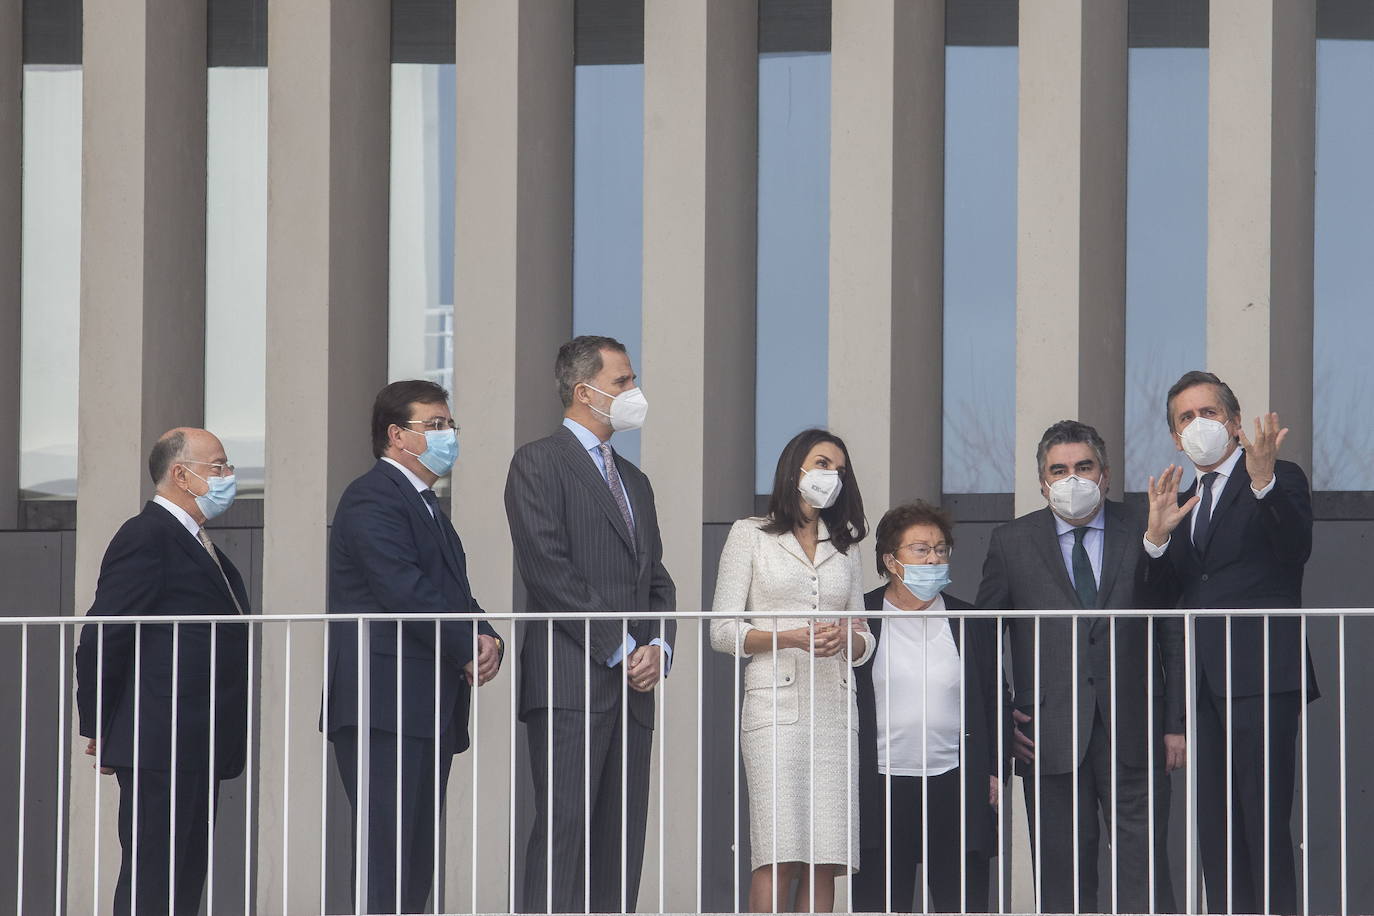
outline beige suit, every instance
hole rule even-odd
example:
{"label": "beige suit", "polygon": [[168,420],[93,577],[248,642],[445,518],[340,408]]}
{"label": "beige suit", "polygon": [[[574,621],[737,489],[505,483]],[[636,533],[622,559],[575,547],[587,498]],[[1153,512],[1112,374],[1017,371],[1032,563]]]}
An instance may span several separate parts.
{"label": "beige suit", "polygon": [[[750,796],[750,832],[753,868],[776,861],[839,864],[856,871],[859,863],[857,716],[850,666],[866,662],[876,643],[867,631],[860,633],[852,660],[847,652],[828,658],[814,658],[802,648],[757,653],[743,670],[744,699],[741,714],[741,745]],[[753,517],[734,523],[720,560],[713,610],[719,615],[795,611],[799,617],[745,620],[740,617],[713,620],[711,630],[713,649],[743,656],[744,635],[751,629],[784,631],[805,626],[815,618],[864,617],[861,556],[857,544],[841,555],[829,541],[823,523],[813,563],[792,534],[772,535],[761,531],[767,520]],[[814,765],[815,789],[808,791]]]}

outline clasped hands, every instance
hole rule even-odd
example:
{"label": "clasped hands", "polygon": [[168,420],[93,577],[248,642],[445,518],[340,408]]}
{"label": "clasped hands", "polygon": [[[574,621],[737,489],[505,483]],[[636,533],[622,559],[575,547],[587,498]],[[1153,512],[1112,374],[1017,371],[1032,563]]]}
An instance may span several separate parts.
{"label": "clasped hands", "polygon": [[478,649],[476,658],[463,666],[468,685],[473,685],[475,674],[476,686],[482,686],[489,682],[498,673],[501,662],[501,655],[497,640],[492,636],[485,634],[478,634]]}
{"label": "clasped hands", "polygon": [[868,631],[867,621],[861,617],[854,617],[832,623],[814,622],[806,626],[778,633],[778,648],[796,648],[811,652],[817,657],[832,657],[846,649],[851,641],[858,643],[862,639],[858,634]]}

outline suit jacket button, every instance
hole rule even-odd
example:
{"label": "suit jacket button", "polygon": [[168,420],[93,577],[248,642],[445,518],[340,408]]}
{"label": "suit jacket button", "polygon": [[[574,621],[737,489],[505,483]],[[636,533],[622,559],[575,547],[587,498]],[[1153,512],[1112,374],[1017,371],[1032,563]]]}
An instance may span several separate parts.
{"label": "suit jacket button", "polygon": [[1205,573],[1201,575],[1201,580],[1205,582],[1209,580],[1209,575]]}

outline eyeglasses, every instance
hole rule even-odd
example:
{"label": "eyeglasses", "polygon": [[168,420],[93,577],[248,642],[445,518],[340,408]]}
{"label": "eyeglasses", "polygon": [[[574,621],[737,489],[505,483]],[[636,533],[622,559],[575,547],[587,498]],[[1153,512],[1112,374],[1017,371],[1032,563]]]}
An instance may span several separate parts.
{"label": "eyeglasses", "polygon": [[435,431],[441,431],[447,429],[451,429],[458,432],[460,428],[452,419],[438,418],[430,420],[409,420],[404,422],[408,425],[413,424],[419,424],[425,429]]}
{"label": "eyeglasses", "polygon": [[228,463],[217,463],[194,460],[184,460],[178,463],[187,464],[195,464],[207,466],[211,468],[213,472],[213,476],[232,476],[235,472],[235,465]]}
{"label": "eyeglasses", "polygon": [[898,548],[899,551],[907,551],[909,555],[920,561],[925,561],[933,551],[937,559],[947,560],[952,553],[952,546],[945,544],[940,544],[933,547],[920,543],[914,543]]}

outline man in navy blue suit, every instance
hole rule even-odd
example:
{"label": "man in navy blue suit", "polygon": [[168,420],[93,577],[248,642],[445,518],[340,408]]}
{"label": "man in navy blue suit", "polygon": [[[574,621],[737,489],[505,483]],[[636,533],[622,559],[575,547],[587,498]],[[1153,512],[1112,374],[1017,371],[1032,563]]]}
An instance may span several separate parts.
{"label": "man in navy blue suit", "polygon": [[[1295,775],[1295,748],[1305,678],[1308,702],[1319,695],[1297,616],[1249,616],[1203,617],[1196,620],[1197,685],[1195,707],[1199,844],[1210,913],[1297,913],[1297,887],[1290,825]],[[1150,510],[1144,545],[1148,558],[1146,581],[1166,602],[1184,608],[1287,609],[1302,607],[1303,570],[1311,552],[1313,515],[1308,480],[1298,464],[1276,458],[1287,433],[1274,412],[1255,419],[1253,441],[1245,435],[1238,400],[1228,385],[1211,373],[1196,371],[1185,374],[1167,393],[1167,420],[1178,449],[1186,454],[1197,471],[1193,486],[1179,495],[1180,467],[1171,465],[1158,479],[1149,479]],[[1227,769],[1231,775],[1231,795],[1227,797]]]}
{"label": "man in navy blue suit", "polygon": [[[210,834],[220,781],[237,776],[244,768],[247,715],[247,633],[244,624],[91,624],[83,627],[76,656],[77,704],[80,734],[89,739],[86,750],[119,784],[118,835],[123,850],[113,912],[196,914],[206,877]],[[149,471],[157,492],[141,513],[122,524],[104,555],[90,616],[165,615],[170,617],[231,616],[250,612],[247,591],[232,561],[215,547],[203,525],[229,507],[235,495],[234,471],[218,438],[203,429],[173,429],[158,440],[149,456]],[[177,717],[173,747],[173,709]]]}
{"label": "man in navy blue suit", "polygon": [[[463,546],[431,487],[451,470],[459,450],[446,390],[430,381],[410,380],[391,383],[378,394],[372,411],[372,442],[377,464],[345,489],[334,517],[329,552],[328,613],[397,614],[397,621],[367,623],[365,665],[360,658],[357,625],[339,622],[330,626],[324,721],[351,806],[356,835],[361,794],[367,802],[366,900],[358,904],[363,913],[423,911],[433,882],[437,812],[443,801],[452,756],[467,749],[470,688],[487,683],[498,671],[505,646],[488,623],[401,621],[407,614],[483,613],[469,586]],[[360,678],[366,678],[368,702],[359,711]],[[401,874],[395,875],[398,850]]]}

